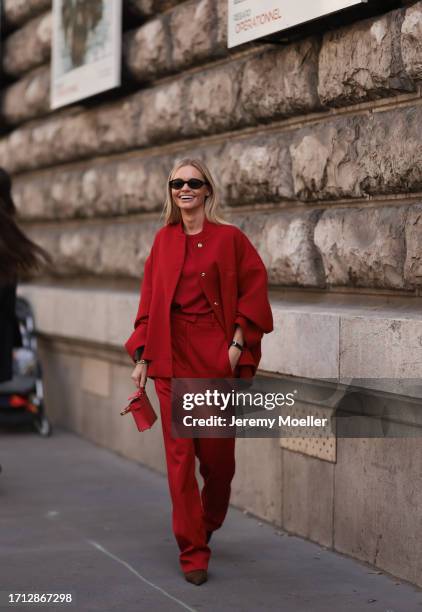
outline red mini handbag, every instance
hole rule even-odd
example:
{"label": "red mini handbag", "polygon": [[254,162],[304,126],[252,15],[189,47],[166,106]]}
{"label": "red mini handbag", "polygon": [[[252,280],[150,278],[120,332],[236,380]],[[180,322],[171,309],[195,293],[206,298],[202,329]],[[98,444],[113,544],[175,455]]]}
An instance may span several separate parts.
{"label": "red mini handbag", "polygon": [[145,388],[141,387],[140,389],[128,398],[130,404],[119,414],[123,415],[131,412],[134,418],[138,430],[142,432],[152,427],[152,426],[157,419],[157,416],[146,393]]}

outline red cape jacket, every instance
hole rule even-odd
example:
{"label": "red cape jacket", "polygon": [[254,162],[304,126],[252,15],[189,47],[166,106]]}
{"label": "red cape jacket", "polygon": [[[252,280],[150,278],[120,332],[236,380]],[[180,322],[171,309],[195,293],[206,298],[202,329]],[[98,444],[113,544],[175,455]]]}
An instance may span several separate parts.
{"label": "red cape jacket", "polygon": [[[261,357],[261,340],[263,333],[270,333],[273,328],[272,314],[268,298],[267,271],[258,253],[244,233],[235,226],[215,224],[205,219],[198,250],[198,276],[202,289],[226,335],[228,346],[232,340],[236,324],[241,326],[244,334],[245,348],[241,355],[234,376],[249,377],[254,375]],[[134,325],[135,329],[125,346],[132,359],[137,348],[144,346],[143,358],[150,361],[148,368],[148,377],[172,377],[172,367],[170,309],[184,261],[186,244],[186,237],[181,223],[165,225],[156,235],[150,254],[145,263],[140,302]]]}

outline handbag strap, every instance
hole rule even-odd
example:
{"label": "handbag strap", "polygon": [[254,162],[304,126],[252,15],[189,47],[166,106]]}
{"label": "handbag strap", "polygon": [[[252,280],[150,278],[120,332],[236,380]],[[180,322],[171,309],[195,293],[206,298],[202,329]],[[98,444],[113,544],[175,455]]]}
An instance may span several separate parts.
{"label": "handbag strap", "polygon": [[128,401],[132,401],[141,397],[145,394],[145,389],[144,387],[140,387],[135,393],[128,397]]}

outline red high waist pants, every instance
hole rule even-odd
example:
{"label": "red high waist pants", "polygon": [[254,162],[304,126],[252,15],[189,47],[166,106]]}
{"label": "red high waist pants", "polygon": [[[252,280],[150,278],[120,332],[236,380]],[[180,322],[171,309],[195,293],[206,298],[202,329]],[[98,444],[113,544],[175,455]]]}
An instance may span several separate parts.
{"label": "red high waist pants", "polygon": [[[173,529],[180,551],[180,564],[184,572],[199,569],[207,569],[211,552],[206,540],[206,532],[218,529],[223,523],[229,504],[231,482],[235,472],[235,438],[173,438],[171,434],[171,378],[155,378],[155,387],[159,399],[167,465],[169,486],[173,507]],[[228,356],[228,347],[224,332],[213,313],[198,315],[185,315],[181,313],[171,313],[172,339],[173,375],[178,378],[232,378],[232,372]],[[200,472],[204,480],[204,485],[200,494],[195,474],[195,455],[199,460]]]}

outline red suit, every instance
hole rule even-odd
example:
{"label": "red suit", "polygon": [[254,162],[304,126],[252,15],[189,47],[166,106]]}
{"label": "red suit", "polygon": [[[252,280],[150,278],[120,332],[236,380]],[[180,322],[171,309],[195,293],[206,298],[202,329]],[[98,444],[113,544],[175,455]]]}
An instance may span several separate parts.
{"label": "red suit", "polygon": [[[207,569],[210,552],[205,535],[221,526],[228,508],[231,481],[234,474],[234,438],[172,438],[171,433],[171,378],[225,378],[234,376],[247,377],[253,376],[258,366],[261,355],[261,339],[263,334],[272,331],[272,314],[268,299],[267,274],[264,265],[257,252],[246,236],[236,226],[215,224],[205,219],[202,232],[193,236],[186,236],[181,223],[164,226],[157,234],[145,266],[139,306],[134,331],[126,343],[126,348],[132,358],[139,347],[144,347],[143,358],[149,361],[148,376],[154,379],[160,405],[170,489],[173,503],[173,529],[181,551],[180,560],[182,568],[185,572],[195,569]],[[233,373],[228,356],[228,347],[233,338],[236,325],[243,327],[244,349]],[[200,496],[195,474],[195,454],[199,460],[204,486]],[[175,296],[187,299],[184,306],[174,311]],[[195,295],[195,269],[198,281]]]}

